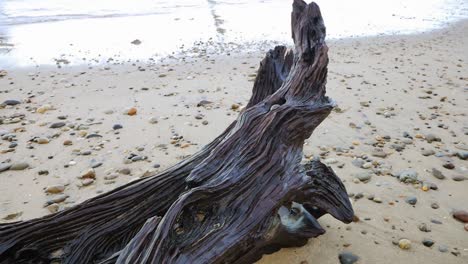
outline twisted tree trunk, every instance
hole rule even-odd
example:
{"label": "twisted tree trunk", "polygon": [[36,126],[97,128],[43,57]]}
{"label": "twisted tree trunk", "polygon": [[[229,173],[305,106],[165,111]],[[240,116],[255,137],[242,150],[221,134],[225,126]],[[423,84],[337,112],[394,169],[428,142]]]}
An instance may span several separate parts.
{"label": "twisted tree trunk", "polygon": [[330,168],[315,160],[301,165],[303,143],[328,115],[333,107],[332,101],[325,96],[328,57],[325,42],[325,29],[319,8],[315,3],[307,4],[301,0],[294,0],[292,16],[292,35],[295,45],[294,52],[280,46],[269,52],[261,63],[250,101],[237,119],[218,137],[193,156],[159,174],[130,183],[64,211],[33,220],[0,225],[0,263],[48,263],[54,260],[65,263],[249,263],[281,248],[304,245],[308,239],[325,233],[316,219],[327,213],[346,223],[352,220],[353,212],[343,184]]}

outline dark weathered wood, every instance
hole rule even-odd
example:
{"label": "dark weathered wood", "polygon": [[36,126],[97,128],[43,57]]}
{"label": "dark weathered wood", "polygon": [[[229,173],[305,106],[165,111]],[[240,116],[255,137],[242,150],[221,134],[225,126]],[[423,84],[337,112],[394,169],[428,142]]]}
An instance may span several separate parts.
{"label": "dark weathered wood", "polygon": [[277,47],[268,53],[260,65],[250,101],[237,119],[218,137],[193,156],[159,174],[130,183],[61,212],[29,221],[0,225],[0,263],[50,263],[53,251],[62,250],[56,259],[64,263],[169,263],[249,263],[280,248],[304,245],[308,239],[324,233],[316,219],[327,213],[344,222],[352,221],[353,211],[343,185],[330,168],[316,160],[301,165],[303,141],[310,137],[313,131],[328,115],[333,107],[333,102],[324,95],[328,61],[324,24],[318,7],[314,2],[308,5],[301,0],[294,0],[292,16],[292,34],[295,45],[294,52],[283,47]]}

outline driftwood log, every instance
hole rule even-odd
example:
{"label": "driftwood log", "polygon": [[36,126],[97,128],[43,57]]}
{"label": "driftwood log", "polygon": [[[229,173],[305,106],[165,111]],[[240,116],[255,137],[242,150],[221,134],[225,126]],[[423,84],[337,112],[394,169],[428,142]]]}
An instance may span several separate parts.
{"label": "driftwood log", "polygon": [[219,136],[191,157],[156,175],[140,179],[88,200],[69,209],[37,219],[0,225],[0,263],[233,263],[251,263],[281,248],[303,246],[309,238],[319,236],[325,232],[316,219],[327,213],[346,223],[351,222],[354,213],[343,185],[333,171],[318,160],[301,163],[304,142],[328,115],[334,106],[333,102],[325,96],[328,59],[325,41],[325,28],[319,8],[315,3],[307,4],[301,0],[294,0],[291,18],[294,51],[280,45],[269,52],[260,64],[251,99],[235,121]]}

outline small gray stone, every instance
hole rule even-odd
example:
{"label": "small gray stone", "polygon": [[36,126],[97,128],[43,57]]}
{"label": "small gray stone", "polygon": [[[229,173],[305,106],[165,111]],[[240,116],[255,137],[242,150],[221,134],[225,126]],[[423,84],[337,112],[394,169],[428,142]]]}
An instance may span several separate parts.
{"label": "small gray stone", "polygon": [[457,176],[454,176],[453,175],[452,180],[457,181],[463,181],[467,179],[467,178],[461,175],[455,175]]}
{"label": "small gray stone", "polygon": [[340,264],[352,264],[358,261],[359,259],[359,257],[350,252],[344,251],[339,254],[339,258]]}
{"label": "small gray stone", "polygon": [[1,104],[4,105],[12,106],[16,105],[21,104],[21,102],[17,100],[6,100]]}
{"label": "small gray stone", "polygon": [[432,168],[432,175],[436,178],[441,180],[445,179],[445,177],[442,172],[434,168]]}
{"label": "small gray stone", "polygon": [[424,239],[422,242],[423,245],[427,247],[431,247],[434,243],[434,241],[430,239]]}
{"label": "small gray stone", "polygon": [[355,173],[355,177],[361,181],[363,182],[368,181],[371,179],[372,175],[370,172],[361,172],[356,174]]}
{"label": "small gray stone", "polygon": [[427,134],[425,137],[425,138],[428,143],[432,143],[432,142],[436,141],[440,142],[441,141],[440,137],[437,136],[433,134]]}
{"label": "small gray stone", "polygon": [[415,205],[417,202],[417,198],[413,196],[409,196],[411,197],[407,197],[405,200],[408,204],[413,205]]}
{"label": "small gray stone", "polygon": [[399,177],[398,177],[400,181],[408,183],[414,183],[418,181],[418,173],[415,171],[411,169],[409,169],[402,171],[399,175]]}
{"label": "small gray stone", "polygon": [[114,124],[113,126],[113,130],[116,130],[121,129],[124,127],[120,124]]}
{"label": "small gray stone", "polygon": [[29,167],[29,164],[25,162],[20,162],[16,163],[13,163],[9,169],[12,170],[23,170]]}
{"label": "small gray stone", "polygon": [[435,154],[435,151],[431,149],[423,149],[421,152],[422,155],[425,156],[430,156]]}
{"label": "small gray stone", "polygon": [[363,167],[361,166],[366,162],[360,158],[356,158],[358,159],[353,159],[352,162],[353,165],[359,168]]}
{"label": "small gray stone", "polygon": [[11,166],[11,164],[7,163],[0,163],[0,172],[3,172],[9,170]]}
{"label": "small gray stone", "polygon": [[52,124],[51,124],[50,128],[60,128],[66,125],[66,123],[64,122],[57,122]]}
{"label": "small gray stone", "polygon": [[376,157],[385,158],[387,155],[383,150],[379,149],[374,149],[371,154],[372,156]]}
{"label": "small gray stone", "polygon": [[439,251],[444,253],[448,251],[448,247],[445,245],[439,245],[438,250],[439,248]]}
{"label": "small gray stone", "polygon": [[468,158],[468,151],[459,151],[458,153],[457,151],[457,155],[460,159],[464,160],[467,160]]}
{"label": "small gray stone", "polygon": [[423,232],[431,232],[431,228],[424,223],[420,223],[422,224],[418,225],[418,229]]}

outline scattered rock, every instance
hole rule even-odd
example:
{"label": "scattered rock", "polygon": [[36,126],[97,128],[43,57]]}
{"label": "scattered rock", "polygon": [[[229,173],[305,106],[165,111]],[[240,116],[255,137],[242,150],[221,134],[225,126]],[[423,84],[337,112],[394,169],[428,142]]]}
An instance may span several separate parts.
{"label": "scattered rock", "polygon": [[377,148],[373,150],[371,154],[372,156],[381,158],[385,158],[387,156],[387,152],[386,154],[382,149],[379,149]]}
{"label": "scattered rock", "polygon": [[94,179],[88,178],[87,178],[83,180],[82,179],[81,183],[83,186],[87,186],[91,185],[94,181]]}
{"label": "scattered rock", "polygon": [[154,124],[158,123],[158,119],[155,117],[150,117],[148,120],[148,121],[150,124]]}
{"label": "scattered rock", "polygon": [[44,113],[52,109],[52,106],[47,104],[46,104],[42,106],[38,108],[37,108],[36,112],[39,113],[43,114]]}
{"label": "scattered rock", "polygon": [[468,151],[459,151],[458,153],[457,151],[457,155],[460,159],[464,160],[467,160],[468,158]]}
{"label": "scattered rock", "polygon": [[133,116],[137,114],[137,109],[133,107],[125,109],[124,114],[131,116]]}
{"label": "scattered rock", "polygon": [[447,162],[443,164],[443,167],[447,169],[451,170],[455,168],[454,164],[450,162]]}
{"label": "scattered rock", "polygon": [[12,220],[17,218],[21,216],[23,213],[22,211],[18,211],[20,212],[11,213],[4,217],[3,220]]}
{"label": "scattered rock", "polygon": [[457,181],[463,181],[467,179],[465,176],[460,175],[456,175],[452,177],[452,180]]}
{"label": "scattered rock", "polygon": [[124,168],[122,169],[121,170],[120,168],[119,173],[125,175],[129,175],[131,174],[131,170],[128,168]]}
{"label": "scattered rock", "polygon": [[120,124],[114,124],[113,126],[113,130],[116,130],[121,129],[124,127]]}
{"label": "scattered rock", "polygon": [[468,223],[468,212],[464,210],[457,210],[453,212],[453,217],[459,221],[460,221],[464,223]]}
{"label": "scattered rock", "polygon": [[202,107],[213,104],[213,102],[206,100],[201,100],[198,104],[197,102],[197,107]]}
{"label": "scattered rock", "polygon": [[356,174],[355,173],[355,177],[361,181],[363,182],[368,181],[371,179],[372,175],[370,172],[361,172]]}
{"label": "scattered rock", "polygon": [[12,170],[23,170],[29,167],[29,164],[25,162],[19,162],[17,163],[13,163],[10,167],[9,169]]}
{"label": "scattered rock", "polygon": [[96,178],[96,174],[94,169],[89,169],[81,175],[80,178],[85,179],[94,179]]}
{"label": "scattered rock", "polygon": [[398,244],[401,249],[406,250],[410,249],[411,247],[411,241],[407,239],[402,239],[400,240],[399,240]]}
{"label": "scattered rock", "polygon": [[432,168],[432,175],[436,178],[442,180],[446,178],[441,171],[438,170],[434,168]]}
{"label": "scattered rock", "polygon": [[69,146],[73,144],[71,140],[66,140],[62,143],[64,144],[62,145]]}
{"label": "scattered rock", "polygon": [[439,137],[433,134],[427,134],[425,137],[426,141],[429,143],[431,143],[435,141],[439,142],[442,140]]}
{"label": "scattered rock", "polygon": [[131,44],[135,45],[139,45],[143,42],[141,40],[137,39],[136,39],[132,41]]}
{"label": "scattered rock", "polygon": [[411,197],[407,197],[405,200],[408,204],[413,205],[415,205],[417,202],[417,198],[413,196],[409,196]]}
{"label": "scattered rock", "polygon": [[55,185],[47,187],[45,191],[48,193],[54,194],[61,193],[65,190],[65,186],[63,185]]}
{"label": "scattered rock", "polygon": [[0,173],[5,171],[9,170],[12,165],[9,163],[0,163]]}
{"label": "scattered rock", "polygon": [[435,154],[435,151],[431,149],[423,149],[421,152],[422,155],[425,156],[430,156]]}
{"label": "scattered rock", "polygon": [[418,229],[423,232],[431,232],[430,226],[429,228],[427,225],[428,224],[422,223],[419,225],[418,224]]}
{"label": "scattered rock", "polygon": [[12,106],[16,105],[21,104],[21,102],[17,100],[6,100],[0,105]]}
{"label": "scattered rock", "polygon": [[41,144],[47,144],[51,141],[47,138],[36,138],[35,141],[36,143]]}
{"label": "scattered rock", "polygon": [[348,252],[344,251],[346,252],[342,252],[339,254],[339,258],[340,264],[352,264],[358,261],[359,259],[359,257],[350,252]]}
{"label": "scattered rock", "polygon": [[67,124],[64,122],[57,122],[52,124],[51,123],[50,128],[55,128],[53,129],[57,128],[60,128],[65,126]]}
{"label": "scattered rock", "polygon": [[49,205],[48,204],[47,208],[51,213],[55,213],[58,212],[59,208],[59,205],[56,203],[54,203]]}
{"label": "scattered rock", "polygon": [[408,169],[401,172],[398,177],[400,181],[407,183],[414,183],[418,181],[418,173],[415,171],[411,169]]}
{"label": "scattered rock", "polygon": [[434,241],[430,239],[424,239],[422,242],[423,245],[427,247],[432,247],[432,246],[434,243]]}
{"label": "scattered rock", "polygon": [[439,245],[438,250],[443,253],[447,252],[448,251],[448,247],[445,245]]}

